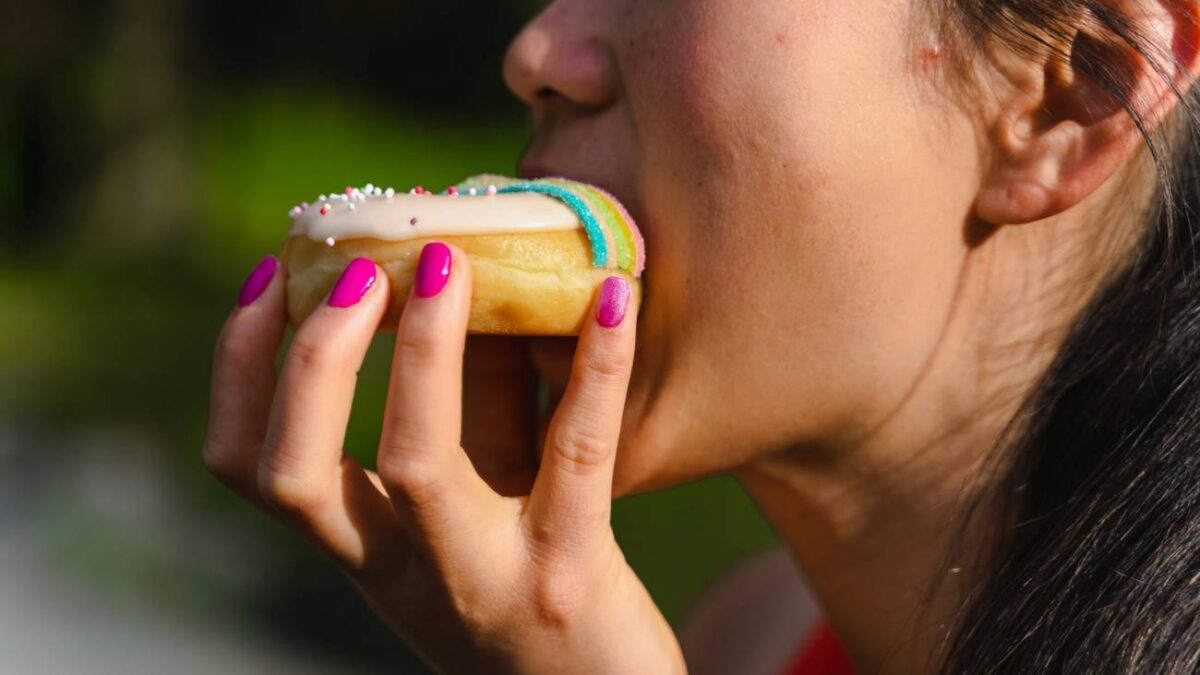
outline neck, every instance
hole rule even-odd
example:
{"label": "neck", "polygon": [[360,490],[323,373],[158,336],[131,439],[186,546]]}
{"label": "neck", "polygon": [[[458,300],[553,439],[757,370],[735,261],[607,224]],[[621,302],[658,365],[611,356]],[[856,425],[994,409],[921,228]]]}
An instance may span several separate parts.
{"label": "neck", "polygon": [[965,436],[910,453],[908,462],[876,462],[862,455],[848,461],[834,461],[797,450],[758,463],[736,474],[739,480],[759,506],[802,571],[848,651],[864,672],[893,673],[929,672],[931,656],[947,636],[959,598],[958,588],[971,576],[968,563],[953,556],[971,550],[966,542],[953,541],[966,508],[976,493],[977,463],[968,459],[970,444]]}
{"label": "neck", "polygon": [[[1002,228],[966,256],[955,309],[927,370],[888,419],[865,425],[872,432],[834,447],[792,447],[742,468],[735,475],[759,506],[797,562],[851,656],[866,672],[905,673],[934,671],[962,600],[962,590],[982,579],[980,554],[1000,517],[984,498],[998,475],[988,462],[1003,457],[1001,438],[1029,392],[1049,364],[1073,320],[1096,288],[1099,279],[1080,280],[1087,270],[1110,269],[1079,254],[1080,249],[1060,240],[1067,236],[1077,241],[1084,223],[1044,222],[1037,228]],[[1072,260],[1054,259],[1073,253]],[[1071,289],[1056,294],[1046,289]]]}

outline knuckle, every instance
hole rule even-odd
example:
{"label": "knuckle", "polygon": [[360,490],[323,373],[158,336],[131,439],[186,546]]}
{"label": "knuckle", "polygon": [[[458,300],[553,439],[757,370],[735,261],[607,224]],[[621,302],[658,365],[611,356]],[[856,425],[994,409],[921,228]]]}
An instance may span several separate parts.
{"label": "knuckle", "polygon": [[390,458],[380,460],[377,469],[379,477],[395,496],[399,497],[409,509],[422,510],[437,498],[441,487],[439,473],[427,460],[415,458],[412,449],[391,446],[380,456]]}
{"label": "knuckle", "polygon": [[239,453],[238,449],[234,448],[215,439],[207,438],[202,446],[201,455],[203,464],[208,472],[222,482],[227,484],[234,482],[239,478],[240,463],[238,459]]}
{"label": "knuckle", "polygon": [[618,350],[603,350],[590,354],[582,363],[580,376],[588,386],[597,386],[616,385],[623,381],[626,374],[630,368],[630,359]]}
{"label": "knuckle", "polygon": [[322,507],[325,499],[324,491],[313,485],[269,468],[262,468],[258,473],[258,490],[263,501],[284,515],[297,516],[314,513]]}
{"label": "knuckle", "polygon": [[235,372],[244,370],[257,365],[259,349],[252,339],[241,331],[231,331],[227,330],[221,337],[215,348],[214,361],[217,368],[228,368]]}
{"label": "knuckle", "polygon": [[506,611],[496,606],[504,604],[495,599],[469,589],[455,589],[450,592],[450,603],[455,616],[472,634],[482,636],[492,635],[502,630],[506,619],[512,616],[511,612]]}
{"label": "knuckle", "polygon": [[425,368],[436,362],[442,342],[432,332],[423,330],[419,327],[412,326],[397,335],[396,356],[402,369],[418,369]]}
{"label": "knuckle", "polygon": [[297,369],[303,371],[318,371],[327,369],[336,363],[338,352],[333,340],[317,340],[302,331],[297,335],[289,349],[285,367],[289,369]]}
{"label": "knuckle", "polygon": [[580,426],[565,425],[556,431],[552,443],[553,450],[565,469],[575,473],[586,473],[604,465],[608,462],[614,450],[611,443],[599,435]]}
{"label": "knuckle", "polygon": [[564,630],[576,622],[585,604],[586,584],[576,575],[563,572],[539,574],[533,583],[532,600],[532,609],[535,619],[540,625],[560,630]]}

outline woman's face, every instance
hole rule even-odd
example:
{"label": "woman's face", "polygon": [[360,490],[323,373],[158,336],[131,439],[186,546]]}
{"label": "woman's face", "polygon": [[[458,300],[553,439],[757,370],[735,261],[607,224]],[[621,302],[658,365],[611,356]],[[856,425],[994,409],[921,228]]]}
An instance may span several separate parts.
{"label": "woman's face", "polygon": [[979,178],[978,134],[962,113],[934,92],[939,52],[933,33],[920,29],[912,2],[867,0],[557,0],[515,39],[505,66],[511,88],[532,107],[534,133],[521,169],[526,175],[561,174],[606,186],[628,204],[646,237],[648,258],[637,362],[626,410],[615,488],[621,493],[661,486],[735,467],[787,446],[833,449],[871,432],[901,406],[938,350],[967,248],[965,234]]}

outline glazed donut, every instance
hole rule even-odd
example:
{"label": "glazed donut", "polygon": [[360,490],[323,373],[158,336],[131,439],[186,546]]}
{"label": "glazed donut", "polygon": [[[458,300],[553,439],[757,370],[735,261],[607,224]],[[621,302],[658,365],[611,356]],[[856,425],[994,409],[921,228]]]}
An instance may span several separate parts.
{"label": "glazed donut", "polygon": [[302,203],[289,211],[293,224],[281,258],[288,273],[287,288],[289,319],[296,327],[323,301],[348,263],[359,256],[374,260],[390,277],[392,303],[381,329],[393,329],[407,300],[420,253],[426,242],[439,241],[459,247],[470,259],[474,283],[468,330],[473,333],[524,335],[577,335],[587,317],[595,291],[608,275],[623,275],[639,297],[645,255],[643,239],[632,218],[614,197],[597,187],[562,179],[521,180],[499,176],[476,176],[435,195],[419,187],[402,193],[368,184],[361,188],[347,187],[341,194],[321,195],[314,204]]}

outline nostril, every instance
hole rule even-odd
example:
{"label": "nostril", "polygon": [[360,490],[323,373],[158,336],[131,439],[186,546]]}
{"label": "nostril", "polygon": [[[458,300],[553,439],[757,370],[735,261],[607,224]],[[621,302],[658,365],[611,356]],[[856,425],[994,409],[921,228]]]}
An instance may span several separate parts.
{"label": "nostril", "polygon": [[584,108],[599,108],[611,103],[617,92],[617,75],[614,58],[609,49],[605,31],[607,24],[596,15],[597,9],[569,3],[554,3],[522,30],[510,45],[505,62],[505,77],[510,89],[520,98],[530,104],[565,102]]}

